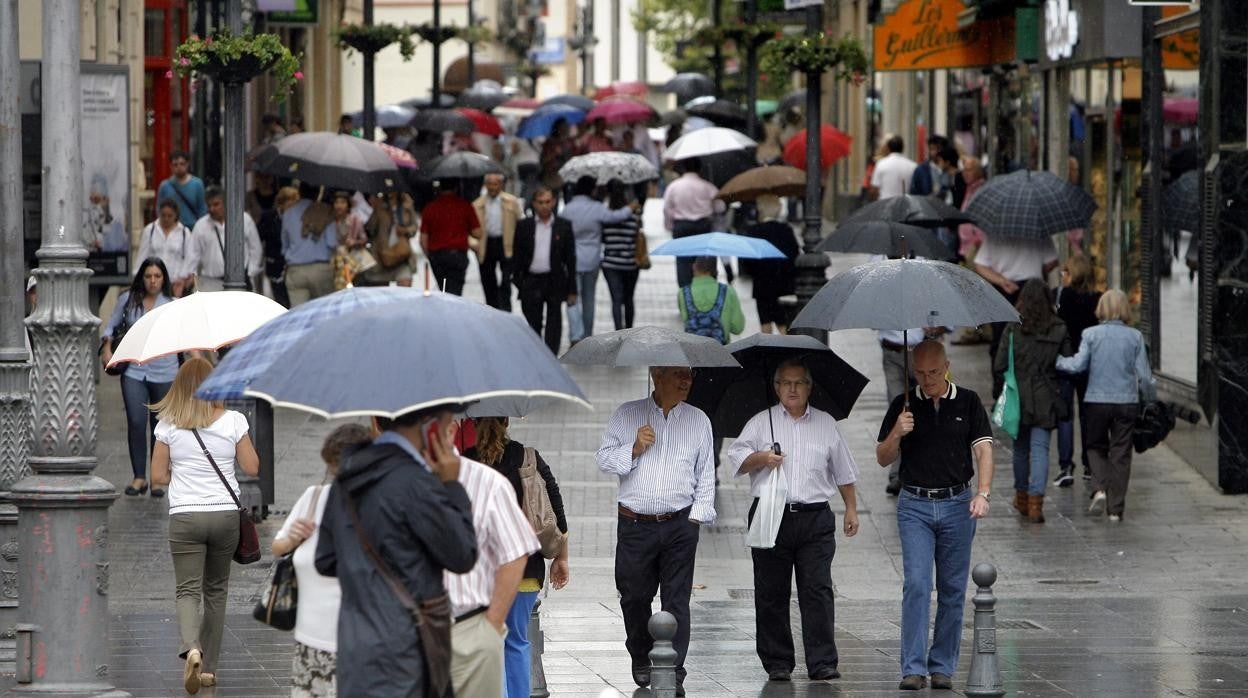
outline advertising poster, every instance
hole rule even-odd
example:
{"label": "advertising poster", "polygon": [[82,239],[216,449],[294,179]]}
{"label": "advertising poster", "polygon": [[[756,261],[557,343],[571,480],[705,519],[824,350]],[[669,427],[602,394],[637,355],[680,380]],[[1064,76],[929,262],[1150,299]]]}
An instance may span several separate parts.
{"label": "advertising poster", "polygon": [[82,104],[82,128],[81,151],[84,179],[84,242],[94,256],[98,255],[102,263],[96,273],[128,275],[126,260],[130,244],[127,219],[130,188],[128,128],[128,75],[124,72],[84,72],[81,76]]}

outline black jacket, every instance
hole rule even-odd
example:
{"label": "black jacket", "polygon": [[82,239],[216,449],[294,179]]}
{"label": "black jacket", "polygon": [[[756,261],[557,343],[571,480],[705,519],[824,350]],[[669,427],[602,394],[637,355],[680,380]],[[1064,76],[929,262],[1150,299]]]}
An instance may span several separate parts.
{"label": "black jacket", "polygon": [[[553,297],[561,298],[577,293],[576,278],[576,259],[574,234],[570,221],[556,216],[553,221],[550,260],[551,265],[550,283],[546,290]],[[536,219],[531,217],[519,221],[516,226],[513,248],[512,267],[512,280],[522,295],[530,288],[527,284],[530,278],[529,270],[534,254]]]}
{"label": "black jacket", "polygon": [[[1052,429],[1058,422],[1069,418],[1066,402],[1061,399],[1056,366],[1056,357],[1073,355],[1065,323],[1055,320],[1045,331],[1034,334],[1023,333],[1018,323],[1010,323],[1001,337],[1001,342],[994,361],[994,371],[1001,375],[1008,369],[1010,338],[1012,334],[1016,378],[1018,383],[1021,413],[1020,425]],[[1020,432],[1020,439],[1025,438]]]}
{"label": "black jacket", "polygon": [[[498,464],[488,465],[506,477],[516,491],[518,503],[523,507],[523,483],[519,472],[524,458],[524,445],[515,441],[508,441]],[[568,530],[563,502],[558,484],[549,466],[542,458],[540,454],[535,452],[537,470],[546,483],[546,490],[554,512],[559,530],[565,534]],[[545,575],[545,560],[539,551],[531,555],[525,567],[524,578],[532,578],[544,583]],[[476,446],[467,450],[463,455],[467,458],[481,462]]]}
{"label": "black jacket", "polygon": [[752,275],[754,298],[772,299],[794,293],[796,272],[795,261],[801,252],[794,230],[788,223],[781,221],[766,221],[749,226],[745,232],[746,236],[765,240],[773,244],[785,255],[785,259],[747,260],[740,260],[742,268]]}
{"label": "black jacket", "polygon": [[444,484],[395,444],[368,445],[347,455],[327,502],[319,534],[315,563],[318,572],[339,579],[342,595],[338,624],[338,693],[344,696],[423,697],[425,682],[422,650],[413,620],[361,547],[342,497],[351,496],[370,543],[417,601],[444,594],[443,571],[466,574],[477,561],[477,545],[468,495],[458,481]]}

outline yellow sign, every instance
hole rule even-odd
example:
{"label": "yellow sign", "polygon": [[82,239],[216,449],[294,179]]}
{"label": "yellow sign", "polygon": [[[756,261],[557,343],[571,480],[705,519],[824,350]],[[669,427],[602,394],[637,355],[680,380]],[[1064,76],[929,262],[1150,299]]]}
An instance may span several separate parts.
{"label": "yellow sign", "polygon": [[[1199,33],[1197,29],[1161,38],[1163,68],[1171,70],[1199,70]],[[1188,6],[1163,7],[1160,15],[1164,18],[1185,14],[1190,10]]]}
{"label": "yellow sign", "polygon": [[874,68],[878,71],[897,71],[979,67],[1012,61],[1015,56],[1014,33],[1014,17],[1008,17],[974,22],[964,27],[959,27],[959,14],[968,8],[963,0],[905,0],[874,29]]}

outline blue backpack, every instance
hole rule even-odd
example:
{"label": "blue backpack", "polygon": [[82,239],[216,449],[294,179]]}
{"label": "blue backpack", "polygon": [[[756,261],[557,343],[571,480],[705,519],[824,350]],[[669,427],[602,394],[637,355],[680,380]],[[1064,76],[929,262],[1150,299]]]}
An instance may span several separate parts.
{"label": "blue backpack", "polygon": [[682,291],[687,314],[685,329],[687,333],[714,338],[721,344],[727,344],[727,335],[721,321],[728,286],[719,283],[718,295],[714,304],[708,311],[702,311],[697,308],[692,293],[692,286],[684,286]]}

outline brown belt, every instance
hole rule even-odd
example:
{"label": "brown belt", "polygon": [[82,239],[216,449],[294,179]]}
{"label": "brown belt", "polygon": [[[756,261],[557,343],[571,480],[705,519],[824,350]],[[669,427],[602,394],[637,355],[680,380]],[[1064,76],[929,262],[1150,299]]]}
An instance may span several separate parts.
{"label": "brown belt", "polygon": [[687,512],[689,508],[678,511],[654,515],[641,514],[634,512],[621,504],[617,506],[619,515],[634,521],[652,523],[658,523],[668,521],[676,518]]}

